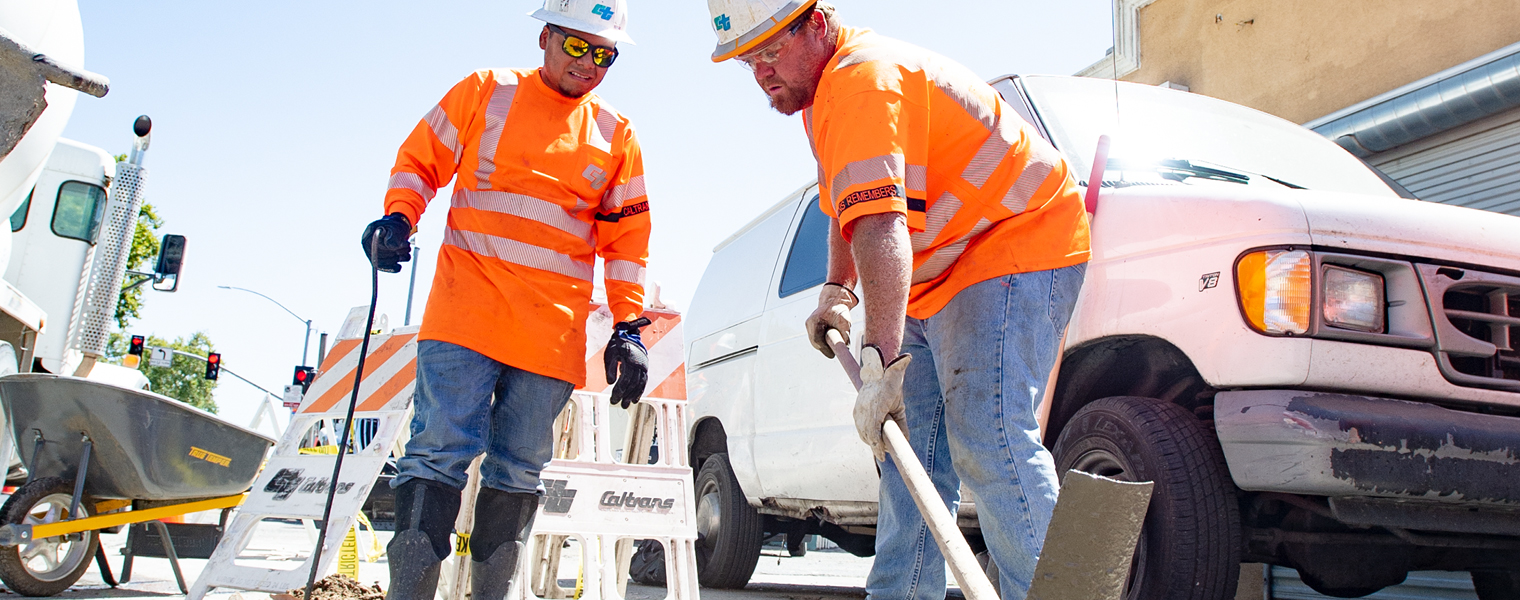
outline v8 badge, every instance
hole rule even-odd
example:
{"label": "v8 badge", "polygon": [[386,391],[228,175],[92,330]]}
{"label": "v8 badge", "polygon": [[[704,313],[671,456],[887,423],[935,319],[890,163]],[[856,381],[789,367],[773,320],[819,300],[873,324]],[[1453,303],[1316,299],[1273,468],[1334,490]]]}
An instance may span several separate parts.
{"label": "v8 badge", "polygon": [[1199,290],[1200,292],[1217,287],[1219,279],[1220,272],[1213,272],[1201,276],[1199,283]]}
{"label": "v8 badge", "polygon": [[600,190],[607,182],[607,175],[605,170],[596,165],[592,164],[587,166],[582,175],[590,184],[593,189]]}

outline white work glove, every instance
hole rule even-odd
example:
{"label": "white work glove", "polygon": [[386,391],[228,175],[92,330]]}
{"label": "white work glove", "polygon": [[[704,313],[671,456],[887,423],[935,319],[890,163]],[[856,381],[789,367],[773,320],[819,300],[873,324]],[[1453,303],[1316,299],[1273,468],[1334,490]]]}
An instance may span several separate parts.
{"label": "white work glove", "polygon": [[895,420],[906,438],[908,429],[905,417],[905,408],[902,389],[905,372],[911,361],[911,355],[903,354],[884,367],[879,348],[873,345],[868,345],[862,348],[859,373],[861,384],[854,409],[854,418],[860,438],[871,448],[876,460],[882,462],[888,449],[883,433],[883,425],[887,419]]}
{"label": "white work glove", "polygon": [[830,328],[839,331],[845,343],[849,343],[851,326],[850,311],[860,302],[852,291],[838,283],[826,283],[820,292],[818,308],[807,318],[805,327],[811,344],[830,360],[836,357],[826,338],[826,333]]}

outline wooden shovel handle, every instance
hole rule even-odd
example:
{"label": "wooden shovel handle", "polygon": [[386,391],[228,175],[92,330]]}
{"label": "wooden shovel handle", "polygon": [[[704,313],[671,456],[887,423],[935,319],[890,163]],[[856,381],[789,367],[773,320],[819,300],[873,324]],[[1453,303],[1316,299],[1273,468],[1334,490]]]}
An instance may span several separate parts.
{"label": "wooden shovel handle", "polygon": [[[911,495],[927,524],[965,597],[969,600],[997,600],[998,596],[961,533],[955,519],[948,511],[923,466],[918,460],[902,430],[894,420],[888,419],[883,425],[884,436],[889,446],[889,454],[896,464]],[[831,329],[826,332],[826,339],[857,390],[862,386],[859,375],[860,366],[838,331]]]}

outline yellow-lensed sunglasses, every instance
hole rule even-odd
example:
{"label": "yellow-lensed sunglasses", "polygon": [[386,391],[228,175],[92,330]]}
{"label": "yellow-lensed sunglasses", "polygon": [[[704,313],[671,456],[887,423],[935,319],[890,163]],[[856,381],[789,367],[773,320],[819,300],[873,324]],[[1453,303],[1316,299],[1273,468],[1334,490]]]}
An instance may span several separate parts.
{"label": "yellow-lensed sunglasses", "polygon": [[568,56],[578,59],[590,53],[592,57],[592,63],[598,67],[605,68],[612,66],[618,55],[618,49],[611,47],[594,45],[584,39],[574,35],[560,27],[552,24],[547,24],[550,31],[565,37],[561,48]]}

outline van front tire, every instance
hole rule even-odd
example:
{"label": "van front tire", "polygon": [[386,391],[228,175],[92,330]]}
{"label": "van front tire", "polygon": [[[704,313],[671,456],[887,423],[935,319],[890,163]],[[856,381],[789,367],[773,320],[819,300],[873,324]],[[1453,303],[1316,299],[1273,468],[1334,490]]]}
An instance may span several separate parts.
{"label": "van front tire", "polygon": [[764,534],[762,517],[748,504],[735,478],[726,453],[716,453],[706,458],[695,480],[698,532],[696,547],[699,582],[704,587],[726,589],[740,589],[747,584],[757,565]]}
{"label": "van front tire", "polygon": [[1111,397],[1092,402],[1077,412],[1060,435],[1053,452],[1059,474],[1073,469],[1124,481],[1154,481],[1155,487],[1124,596],[1125,600],[1222,600],[1234,597],[1239,574],[1240,550],[1240,523],[1234,487],[1214,432],[1184,407],[1155,399],[1136,397]]}

